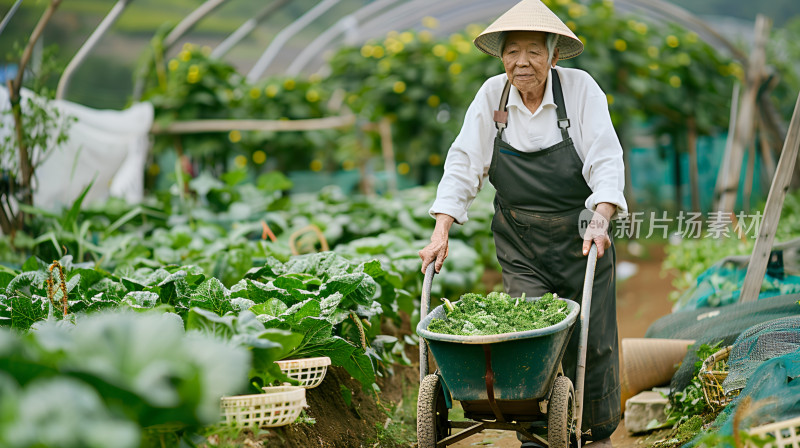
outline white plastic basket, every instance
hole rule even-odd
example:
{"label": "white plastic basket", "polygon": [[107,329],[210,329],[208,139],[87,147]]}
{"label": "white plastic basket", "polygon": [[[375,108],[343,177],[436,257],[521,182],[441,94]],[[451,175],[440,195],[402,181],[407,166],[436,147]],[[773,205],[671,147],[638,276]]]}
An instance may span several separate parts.
{"label": "white plastic basket", "polygon": [[303,408],[307,406],[305,398],[305,389],[297,386],[279,386],[275,387],[264,387],[265,394],[244,395],[225,397],[221,397],[221,407],[224,423],[234,425],[246,426],[275,427],[287,425],[295,421]]}
{"label": "white plastic basket", "polygon": [[[800,448],[800,417],[777,422],[752,428],[748,431],[751,435],[762,436],[771,435],[775,440],[764,445],[765,448]],[[754,447],[752,443],[748,443],[747,447]]]}
{"label": "white plastic basket", "polygon": [[293,360],[276,361],[283,373],[290,377],[299,381],[301,386],[308,389],[316,387],[321,383],[331,362],[330,357],[317,357],[315,358],[309,358]]}

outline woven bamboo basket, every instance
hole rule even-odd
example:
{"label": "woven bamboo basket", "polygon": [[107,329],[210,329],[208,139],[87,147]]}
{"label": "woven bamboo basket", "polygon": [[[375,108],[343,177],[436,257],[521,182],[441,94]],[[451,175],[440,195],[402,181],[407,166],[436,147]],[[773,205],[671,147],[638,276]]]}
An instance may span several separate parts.
{"label": "woven bamboo basket", "polygon": [[739,394],[738,390],[725,394],[723,389],[722,384],[728,374],[726,365],[732,346],[728,346],[716,352],[708,357],[703,363],[698,376],[701,382],[702,388],[706,401],[712,408],[717,409],[725,406],[733,400]]}
{"label": "woven bamboo basket", "polygon": [[[800,417],[790,419],[752,428],[748,431],[751,435],[765,437],[769,440],[764,446],[764,448],[800,448]],[[748,441],[746,448],[755,448],[756,445]]]}
{"label": "woven bamboo basket", "polygon": [[307,389],[316,387],[321,383],[325,376],[328,367],[331,363],[330,357],[317,357],[315,358],[309,358],[293,360],[276,361],[283,373],[290,377],[299,381],[301,386]]}
{"label": "woven bamboo basket", "polygon": [[305,398],[305,389],[297,386],[278,386],[276,387],[264,387],[265,394],[244,395],[225,397],[221,397],[221,410],[224,423],[232,425],[245,426],[272,427],[284,426],[293,422],[297,419],[302,409],[307,406]]}

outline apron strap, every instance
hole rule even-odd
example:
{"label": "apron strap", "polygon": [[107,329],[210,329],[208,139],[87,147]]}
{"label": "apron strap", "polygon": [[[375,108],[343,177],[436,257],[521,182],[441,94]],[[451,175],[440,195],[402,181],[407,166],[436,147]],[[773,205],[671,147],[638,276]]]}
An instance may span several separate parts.
{"label": "apron strap", "polygon": [[563,140],[565,141],[569,139],[569,134],[567,130],[570,126],[570,121],[567,117],[567,113],[564,101],[563,93],[558,73],[555,68],[551,69],[553,84],[553,93],[555,102],[557,106],[557,110],[558,126],[561,131]]}
{"label": "apron strap", "polygon": [[498,110],[494,111],[494,120],[496,127],[498,130],[497,137],[502,139],[502,134],[507,125],[508,120],[507,103],[511,85],[510,81],[507,80],[503,92],[501,96],[500,102]]}

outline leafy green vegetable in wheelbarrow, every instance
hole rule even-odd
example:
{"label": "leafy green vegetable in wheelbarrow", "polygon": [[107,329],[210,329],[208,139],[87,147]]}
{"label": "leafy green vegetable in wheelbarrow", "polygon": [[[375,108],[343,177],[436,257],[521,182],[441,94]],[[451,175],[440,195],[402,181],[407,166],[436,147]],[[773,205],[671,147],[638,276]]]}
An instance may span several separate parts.
{"label": "leafy green vegetable in wheelbarrow", "polygon": [[512,298],[506,293],[492,292],[485,297],[480,294],[470,293],[462,295],[460,301],[452,305],[446,300],[446,318],[442,319],[434,318],[428,327],[429,331],[438,333],[467,336],[472,335],[489,335],[525,331],[544,328],[557,324],[567,317],[567,304],[559,299],[557,295],[548,293],[538,300],[532,301],[525,300],[524,296],[519,298]]}

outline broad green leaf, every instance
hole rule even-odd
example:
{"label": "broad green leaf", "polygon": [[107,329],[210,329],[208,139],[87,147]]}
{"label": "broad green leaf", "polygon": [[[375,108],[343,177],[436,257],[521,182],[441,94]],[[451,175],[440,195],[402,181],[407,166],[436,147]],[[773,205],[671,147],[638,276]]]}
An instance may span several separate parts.
{"label": "broad green leaf", "polygon": [[126,294],[122,301],[132,308],[147,309],[154,308],[158,302],[158,294],[147,291],[133,291]]}
{"label": "broad green leaf", "polygon": [[22,272],[39,271],[46,271],[49,266],[47,263],[35,256],[30,256],[22,266]]}
{"label": "broad green leaf", "polygon": [[186,322],[186,330],[197,330],[228,339],[234,336],[237,332],[234,328],[236,316],[231,314],[220,316],[209,310],[198,308],[190,308]]}
{"label": "broad green leaf", "polygon": [[293,326],[299,324],[300,322],[302,327],[302,321],[307,318],[318,318],[321,313],[321,303],[315,299],[307,299],[306,301],[295,304],[279,316],[281,318],[286,322]]}
{"label": "broad green leaf", "polygon": [[268,300],[264,303],[253,306],[250,310],[257,315],[262,315],[277,316],[283,313],[288,309],[287,305],[278,299],[273,298]]}
{"label": "broad green leaf", "polygon": [[42,294],[46,294],[46,290],[44,287],[44,282],[46,281],[47,275],[44,271],[30,271],[28,272],[23,272],[10,281],[6,288],[7,295],[11,296],[19,294],[30,297],[32,295],[37,292],[41,292]]}
{"label": "broad green leaf", "polygon": [[219,315],[223,315],[229,311],[233,311],[233,307],[231,303],[228,299],[229,293],[221,282],[217,279],[212,277],[203,282],[191,295],[189,305],[191,308],[198,307],[210,310]]}
{"label": "broad green leaf", "polygon": [[27,330],[35,322],[45,319],[48,315],[49,305],[49,300],[45,297],[38,296],[34,295],[33,297],[19,296],[11,298],[11,323],[12,327],[21,330]]}
{"label": "broad green leaf", "polygon": [[377,284],[370,276],[364,273],[352,273],[333,277],[320,287],[320,297],[324,297],[337,292],[343,295],[343,306],[350,308],[356,305],[370,305],[373,297],[377,290]]}

